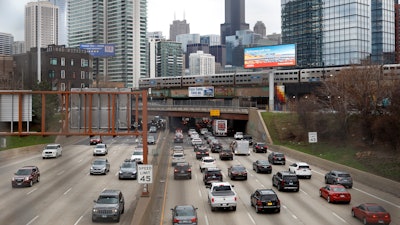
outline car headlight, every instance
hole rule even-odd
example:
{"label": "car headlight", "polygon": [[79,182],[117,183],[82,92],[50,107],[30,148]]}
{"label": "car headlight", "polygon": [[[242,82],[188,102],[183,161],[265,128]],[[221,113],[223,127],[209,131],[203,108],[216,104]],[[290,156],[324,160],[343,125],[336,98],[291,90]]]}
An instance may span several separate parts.
{"label": "car headlight", "polygon": [[93,213],[97,213],[99,210],[95,208],[91,211],[93,211]]}
{"label": "car headlight", "polygon": [[113,209],[112,210],[113,213],[117,213],[118,211],[119,210],[115,208]]}

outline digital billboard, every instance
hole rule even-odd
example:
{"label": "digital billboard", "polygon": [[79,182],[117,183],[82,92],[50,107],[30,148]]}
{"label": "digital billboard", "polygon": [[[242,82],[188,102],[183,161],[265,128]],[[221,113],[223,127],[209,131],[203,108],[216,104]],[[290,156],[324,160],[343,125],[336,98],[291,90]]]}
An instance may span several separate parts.
{"label": "digital billboard", "polygon": [[115,44],[80,44],[80,49],[88,50],[87,51],[88,53],[94,57],[104,58],[109,57],[114,57],[115,55]]}
{"label": "digital billboard", "polygon": [[212,86],[208,86],[206,87],[189,87],[188,90],[189,97],[214,97],[214,87]]}
{"label": "digital billboard", "polygon": [[244,68],[249,69],[256,68],[275,67],[292,66],[296,65],[296,44],[285,44],[287,45],[264,46],[248,48],[244,48]]}

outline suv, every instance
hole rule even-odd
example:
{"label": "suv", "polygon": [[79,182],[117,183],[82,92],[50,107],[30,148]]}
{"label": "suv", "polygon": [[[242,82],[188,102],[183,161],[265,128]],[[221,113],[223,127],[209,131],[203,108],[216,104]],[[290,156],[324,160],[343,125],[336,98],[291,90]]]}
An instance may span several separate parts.
{"label": "suv", "polygon": [[205,146],[203,147],[199,147],[196,151],[196,159],[199,160],[203,157],[208,156],[209,156],[209,148]]}
{"label": "suv", "polygon": [[172,156],[171,165],[174,166],[178,163],[183,162],[185,162],[185,156],[183,151],[177,151],[173,152]]}
{"label": "suv", "polygon": [[131,160],[127,159],[129,160],[125,160],[120,167],[119,174],[119,179],[136,179],[137,177],[137,165],[136,161]]}
{"label": "suv", "polygon": [[94,200],[95,204],[93,207],[92,212],[92,221],[94,222],[100,219],[110,219],[114,221],[119,222],[120,221],[120,217],[124,212],[124,198],[122,192],[119,190],[105,190],[100,193],[100,194],[97,200]]}
{"label": "suv", "polygon": [[173,208],[171,208],[172,214],[172,225],[188,224],[193,225],[197,225],[198,223],[197,208],[192,205],[177,205]]}
{"label": "suv", "polygon": [[251,193],[250,200],[251,206],[254,206],[255,208],[256,213],[259,213],[260,211],[273,210],[278,213],[280,212],[280,201],[277,195],[274,190],[270,189],[257,189],[252,195]]}
{"label": "suv", "polygon": [[300,183],[297,176],[293,173],[289,171],[280,171],[273,175],[272,180],[272,185],[276,187],[280,191],[287,189],[290,190],[294,190],[297,192],[298,192],[300,187]]}
{"label": "suv", "polygon": [[247,180],[247,172],[246,168],[242,165],[233,165],[229,167],[228,168],[228,176],[229,176],[231,180],[238,179],[242,179]]}
{"label": "suv", "polygon": [[214,167],[216,166],[216,162],[214,158],[209,156],[206,156],[202,158],[199,166],[201,172],[202,172],[207,168]]}
{"label": "suv", "polygon": [[263,142],[256,142],[253,146],[253,152],[258,153],[258,152],[265,153],[266,153],[268,148],[266,144]]}
{"label": "suv", "polygon": [[271,152],[268,156],[268,161],[272,164],[280,164],[285,165],[286,160],[285,159],[285,155],[283,153],[277,152]]}
{"label": "suv", "polygon": [[232,150],[228,148],[226,148],[222,149],[219,153],[219,158],[222,160],[226,159],[231,160],[233,160],[233,155],[234,155]]}
{"label": "suv", "polygon": [[17,170],[17,171],[14,175],[11,181],[12,187],[14,187],[27,186],[32,187],[34,182],[38,183],[40,180],[40,172],[37,166],[25,166],[21,168]]}
{"label": "suv", "polygon": [[295,162],[289,166],[289,171],[294,173],[299,177],[304,177],[310,179],[311,179],[312,173],[310,168],[308,164],[304,162]]}
{"label": "suv", "polygon": [[328,184],[340,184],[346,187],[347,188],[352,188],[353,184],[352,178],[350,174],[348,172],[333,170],[332,170],[325,174],[325,183]]}
{"label": "suv", "polygon": [[209,167],[211,168],[206,168],[204,171],[203,181],[205,185],[209,185],[213,182],[221,182],[223,181],[223,177],[220,169],[216,167]]}
{"label": "suv", "polygon": [[93,151],[93,156],[100,155],[107,155],[108,153],[108,149],[106,144],[100,143],[98,144],[97,144]]}
{"label": "suv", "polygon": [[106,158],[98,158],[93,161],[91,166],[90,169],[90,175],[97,174],[102,174],[106,175],[110,170],[110,164]]}
{"label": "suv", "polygon": [[192,178],[191,173],[191,167],[189,163],[185,162],[179,162],[181,163],[177,163],[174,168],[174,179],[183,178],[191,179]]}
{"label": "suv", "polygon": [[57,158],[58,156],[62,156],[62,148],[60,144],[48,144],[44,149],[42,152],[42,157],[43,159],[50,158]]}

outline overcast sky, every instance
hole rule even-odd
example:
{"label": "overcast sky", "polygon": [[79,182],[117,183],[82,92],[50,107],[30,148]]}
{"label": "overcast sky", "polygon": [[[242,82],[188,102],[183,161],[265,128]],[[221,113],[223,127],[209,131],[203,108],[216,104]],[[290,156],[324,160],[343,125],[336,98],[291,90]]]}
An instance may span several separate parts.
{"label": "overcast sky", "polygon": [[[164,36],[169,37],[169,27],[173,20],[181,20],[185,19],[190,25],[190,29],[191,33],[197,33],[201,35],[212,34],[220,34],[220,24],[224,23],[224,6],[225,0],[148,0],[148,31],[162,31]],[[246,0],[246,6],[245,12],[246,20],[252,30],[257,21],[263,21],[267,29],[267,34],[276,33],[281,33],[280,26],[280,0]],[[0,32],[7,33],[11,33],[14,37],[15,41],[24,41],[24,13],[25,5],[33,0],[0,0]]]}

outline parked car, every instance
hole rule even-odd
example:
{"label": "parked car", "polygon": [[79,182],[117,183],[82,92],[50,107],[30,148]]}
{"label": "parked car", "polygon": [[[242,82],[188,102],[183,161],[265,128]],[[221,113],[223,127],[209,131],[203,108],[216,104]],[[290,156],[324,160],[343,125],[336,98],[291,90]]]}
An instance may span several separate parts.
{"label": "parked car", "polygon": [[171,165],[174,166],[178,163],[185,162],[185,156],[183,151],[176,151],[174,152],[173,152],[172,156]]}
{"label": "parked car", "polygon": [[352,207],[351,212],[352,216],[362,220],[363,224],[380,224],[389,225],[391,221],[391,217],[390,213],[386,211],[383,207],[375,203],[364,203],[357,206]]}
{"label": "parked car", "polygon": [[59,144],[49,144],[47,145],[46,145],[42,152],[42,157],[43,159],[50,158],[56,158],[60,156],[62,156],[62,146]]}
{"label": "parked car", "polygon": [[203,140],[202,142],[201,138],[197,137],[198,138],[194,138],[191,140],[191,144],[194,146],[195,145],[199,145],[203,144]]}
{"label": "parked car", "polygon": [[209,185],[213,182],[222,182],[223,180],[223,176],[220,169],[216,167],[212,167],[208,168],[205,168],[204,172],[203,181],[205,185]]}
{"label": "parked car", "polygon": [[230,148],[223,148],[219,153],[219,158],[222,160],[228,159],[229,160],[233,160],[234,153],[233,152]]}
{"label": "parked car", "polygon": [[97,144],[95,148],[93,150],[93,156],[102,155],[107,155],[108,153],[108,148],[106,144],[100,143],[98,144]]}
{"label": "parked car", "polygon": [[124,202],[125,204],[123,193],[119,190],[110,190],[106,189],[101,192],[97,199],[98,200],[94,200],[94,205],[92,211],[92,222],[95,222],[99,220],[111,220],[117,222],[121,221],[120,220],[121,214],[125,213],[124,212]]}
{"label": "parked car", "polygon": [[285,165],[286,161],[285,156],[283,153],[279,152],[271,152],[268,156],[268,160],[271,164],[275,165],[276,164],[280,164]]}
{"label": "parked car", "polygon": [[312,177],[312,173],[310,167],[307,163],[303,162],[295,162],[289,166],[289,171],[294,173],[299,177],[304,177],[310,179]]}
{"label": "parked car", "polygon": [[320,197],[322,197],[326,199],[328,203],[339,202],[350,203],[351,199],[351,195],[343,185],[334,185],[328,184],[327,186],[321,187],[319,191]]}
{"label": "parked car", "polygon": [[11,183],[12,187],[20,187],[27,186],[32,187],[34,183],[38,183],[40,180],[40,172],[38,167],[36,166],[25,166],[23,167],[18,169],[12,178]]}
{"label": "parked car", "polygon": [[147,137],[147,142],[149,145],[153,145],[156,144],[156,141],[154,136],[150,135]]}
{"label": "parked car", "polygon": [[186,224],[191,225],[197,225],[198,223],[197,208],[192,205],[177,205],[173,208],[171,208],[172,214],[172,224],[175,225],[182,225]]}
{"label": "parked car", "polygon": [[199,166],[201,172],[205,171],[204,170],[204,169],[212,167],[216,167],[216,163],[214,158],[210,156],[207,156],[202,158]]}
{"label": "parked car", "polygon": [[272,173],[272,165],[266,160],[255,160],[257,161],[253,162],[253,170],[257,172],[255,173],[268,173],[268,174]]}
{"label": "parked car", "polygon": [[253,146],[253,152],[258,153],[267,153],[268,146],[263,142],[256,142]]}
{"label": "parked car", "polygon": [[121,164],[119,172],[119,179],[137,179],[137,165],[136,161],[128,159],[129,160],[126,160]]}
{"label": "parked car", "polygon": [[101,137],[102,136],[94,136],[90,138],[90,145],[97,145],[99,143],[103,143],[103,141]]}
{"label": "parked car", "polygon": [[242,165],[233,165],[229,167],[228,168],[228,176],[232,179],[230,180],[239,179],[247,180],[247,172],[246,168]]}
{"label": "parked car", "polygon": [[97,174],[102,174],[106,175],[110,170],[110,164],[108,160],[109,159],[103,158],[98,158],[94,160],[93,159],[90,169],[90,175]]}
{"label": "parked car", "polygon": [[181,162],[176,164],[174,168],[174,179],[183,178],[191,179],[192,178],[191,173],[191,165],[187,162]]}
{"label": "parked car", "polygon": [[286,190],[293,190],[297,192],[298,192],[300,187],[300,183],[296,174],[293,173],[288,171],[280,171],[273,175],[272,180],[272,185],[276,187],[279,191]]}
{"label": "parked car", "polygon": [[351,175],[347,172],[335,170],[332,170],[325,174],[325,183],[328,184],[340,184],[346,187],[347,188],[352,188],[353,184],[353,181]]}
{"label": "parked car", "polygon": [[258,189],[253,193],[251,194],[250,198],[250,202],[251,206],[255,207],[256,214],[257,213],[264,211],[272,210],[277,213],[281,212],[280,211],[280,200],[275,192],[271,189]]}

